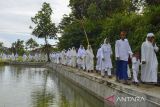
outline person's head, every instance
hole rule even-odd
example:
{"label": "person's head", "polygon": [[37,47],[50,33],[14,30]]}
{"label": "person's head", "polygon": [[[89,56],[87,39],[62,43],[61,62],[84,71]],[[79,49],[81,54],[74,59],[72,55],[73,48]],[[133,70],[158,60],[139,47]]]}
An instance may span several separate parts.
{"label": "person's head", "polygon": [[80,48],[83,49],[83,45],[80,45]]}
{"label": "person's head", "polygon": [[126,37],[126,32],[125,31],[121,31],[120,35],[120,39],[124,40]]}
{"label": "person's head", "polygon": [[147,35],[147,39],[149,42],[153,42],[154,40],[154,34],[152,33],[148,33]]}
{"label": "person's head", "polygon": [[88,45],[88,49],[91,49],[91,45]]}
{"label": "person's head", "polygon": [[75,50],[75,47],[72,47],[72,50]]}
{"label": "person's head", "polygon": [[101,44],[100,47],[101,48],[103,44]]}
{"label": "person's head", "polygon": [[137,50],[134,54],[134,55],[136,58],[140,58],[140,54]]}

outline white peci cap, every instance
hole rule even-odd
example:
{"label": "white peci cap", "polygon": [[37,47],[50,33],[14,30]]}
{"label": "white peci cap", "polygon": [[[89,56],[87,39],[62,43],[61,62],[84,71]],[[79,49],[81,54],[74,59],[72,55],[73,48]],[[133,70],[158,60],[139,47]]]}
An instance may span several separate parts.
{"label": "white peci cap", "polygon": [[154,37],[154,34],[153,33],[149,33],[148,32],[147,37]]}

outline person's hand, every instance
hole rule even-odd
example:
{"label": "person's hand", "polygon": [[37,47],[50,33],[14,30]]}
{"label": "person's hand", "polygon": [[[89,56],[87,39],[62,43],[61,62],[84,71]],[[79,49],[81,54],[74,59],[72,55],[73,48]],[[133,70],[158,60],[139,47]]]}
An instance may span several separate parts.
{"label": "person's hand", "polygon": [[154,47],[155,45],[155,38],[152,38],[152,43]]}
{"label": "person's hand", "polygon": [[146,64],[146,61],[142,61],[142,64]]}

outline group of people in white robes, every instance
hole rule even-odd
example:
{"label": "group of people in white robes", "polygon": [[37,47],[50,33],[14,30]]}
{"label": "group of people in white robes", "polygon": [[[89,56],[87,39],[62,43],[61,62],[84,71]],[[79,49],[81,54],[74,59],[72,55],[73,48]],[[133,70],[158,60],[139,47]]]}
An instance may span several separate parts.
{"label": "group of people in white robes", "polygon": [[34,54],[27,54],[29,55],[23,54],[22,59],[23,57],[23,62],[27,61],[38,62],[42,62],[47,61],[47,55],[45,54],[36,53]]}
{"label": "group of people in white robes", "polygon": [[[133,53],[129,44],[129,42],[126,38],[126,32],[121,32],[120,35],[120,39],[115,42],[115,49],[116,69],[116,80],[125,84],[129,84],[128,80],[131,76],[131,72],[132,70],[132,77],[133,81],[137,84],[139,83],[139,79],[138,78],[140,71],[141,71],[141,80],[142,82],[157,83],[158,62],[157,59],[156,53],[159,49],[156,44],[153,33],[148,33],[147,36],[146,41],[142,44],[141,49],[141,54],[140,56],[140,52],[137,51]],[[82,44],[80,47],[77,52],[74,46],[71,50],[70,48],[66,51],[67,50],[62,50],[62,52],[53,53],[52,57],[52,61],[58,64],[61,64],[73,67],[77,67],[81,69],[85,70],[89,72],[94,70],[94,56],[93,51],[90,44],[86,49],[86,51]],[[106,76],[107,74],[110,79],[112,76],[112,72],[111,72],[113,67],[112,64],[113,55],[112,48],[107,38],[105,38],[103,43],[100,47],[97,52],[96,59],[96,65],[95,67],[96,71],[100,73],[102,77]],[[130,70],[129,65],[129,58],[131,58],[132,65],[132,69]],[[140,65],[141,66],[141,70],[140,69]]]}
{"label": "group of people in white robes", "polygon": [[[13,53],[11,54],[6,54],[2,53],[4,54],[0,54],[0,57],[3,61],[4,60],[8,61],[6,60],[11,61],[24,61],[22,62],[31,61],[38,62],[47,61],[47,56],[44,54],[37,53],[33,54],[34,55],[28,54],[28,55],[24,53],[22,56],[19,56],[18,53],[14,54]],[[20,60],[21,59],[23,60]]]}
{"label": "group of people in white robes", "polygon": [[8,54],[2,53],[4,54],[0,54],[0,59],[5,61],[6,60],[16,60],[18,58],[18,54],[13,55],[15,54]]}
{"label": "group of people in white robes", "polygon": [[86,51],[82,45],[80,45],[80,49],[79,47],[78,51],[76,51],[75,47],[69,48],[67,51],[63,49],[61,52],[52,53],[50,56],[51,57],[51,61],[55,63],[69,66],[74,67],[79,67],[77,68],[82,69],[88,71],[93,71],[94,69],[94,56],[93,51],[90,45],[89,44]]}
{"label": "group of people in white robes", "polygon": [[[141,71],[141,78],[140,78],[142,82],[147,83],[152,83],[156,84],[157,82],[158,64],[156,53],[159,49],[156,44],[155,40],[154,35],[153,33],[148,33],[147,36],[145,43],[144,41],[141,47],[141,58],[140,60],[140,56],[139,52],[132,53],[128,40],[125,38],[126,34],[125,32],[121,32],[120,36],[120,40],[117,40],[116,43],[115,47],[116,65],[116,73],[117,81],[121,81],[121,80],[126,84],[128,84],[128,81],[127,81],[130,74],[127,72],[129,68],[128,63],[128,61],[129,55],[132,60],[132,65],[133,81],[138,85],[139,82],[138,77],[139,72],[140,70]],[[140,65],[141,66],[141,70],[140,69]]]}

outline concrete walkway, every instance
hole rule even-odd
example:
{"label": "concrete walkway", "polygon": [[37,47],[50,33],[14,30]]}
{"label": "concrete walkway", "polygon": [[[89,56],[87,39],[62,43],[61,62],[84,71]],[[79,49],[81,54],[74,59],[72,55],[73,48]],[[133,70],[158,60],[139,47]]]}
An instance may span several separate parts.
{"label": "concrete walkway", "polygon": [[101,77],[101,75],[97,73],[89,73],[85,71],[79,69],[66,66],[64,66],[68,69],[70,69],[70,71],[74,71],[74,73],[76,73],[80,75],[82,75],[82,74],[86,76],[88,79],[88,77],[97,79],[102,80],[104,81],[102,82],[106,82],[111,84],[111,88],[112,86],[117,88],[119,90],[125,92],[130,92],[126,94],[129,94],[134,96],[138,95],[140,96],[143,95],[141,96],[145,95],[148,96],[148,99],[155,102],[154,103],[158,102],[157,103],[159,106],[160,102],[160,87],[158,86],[152,85],[142,84],[142,83],[137,86],[133,84],[129,85],[126,85],[122,83],[117,82],[115,76],[111,77],[113,78],[103,77],[105,78]]}

